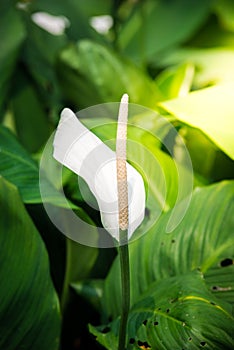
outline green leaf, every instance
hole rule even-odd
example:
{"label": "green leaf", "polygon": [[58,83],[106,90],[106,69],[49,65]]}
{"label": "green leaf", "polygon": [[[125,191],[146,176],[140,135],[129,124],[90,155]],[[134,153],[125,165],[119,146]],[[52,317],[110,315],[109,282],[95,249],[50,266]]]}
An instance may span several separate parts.
{"label": "green leaf", "polygon": [[234,281],[233,277],[234,273],[234,264],[233,260],[227,257],[226,259],[223,259],[219,265],[207,271],[205,275],[205,279],[208,286],[212,292],[216,297],[229,303],[233,305],[234,307]]}
{"label": "green leaf", "polygon": [[56,74],[55,67],[57,56],[63,47],[67,44],[68,40],[65,35],[61,35],[55,36],[39,27],[32,21],[30,11],[24,14],[25,25],[27,29],[27,37],[25,41],[22,56],[24,70],[28,75],[29,84],[34,87],[43,104],[44,113],[47,112],[47,116],[57,121],[57,115],[62,107],[62,98]]}
{"label": "green leaf", "polygon": [[[67,238],[66,241],[66,267],[61,304],[62,304],[62,308],[65,308],[68,302],[69,298],[69,288],[71,284],[79,281],[85,278],[88,278],[91,271],[94,265],[98,255],[98,249],[93,247],[86,246],[78,243]],[[78,229],[82,231],[81,222]],[[85,218],[88,218],[87,214]],[[89,219],[89,220],[91,224],[91,220]]]}
{"label": "green leaf", "polygon": [[23,205],[16,188],[1,177],[0,180],[0,206],[2,217],[0,224],[0,236],[1,258],[0,276],[1,282],[0,329],[0,348],[5,350],[18,349],[33,349],[37,350],[46,349],[52,349],[57,350],[59,346],[60,320],[58,299],[53,287],[50,276],[48,258],[44,245],[39,234],[35,228]]}
{"label": "green leaf", "polygon": [[[83,13],[90,17],[91,16],[97,16],[106,15],[111,13],[112,5],[112,1],[110,0],[100,0],[97,4],[96,0],[88,0],[84,3],[83,1],[82,6],[79,7],[81,8]],[[76,5],[78,3],[74,0],[73,0]]]}
{"label": "green leaf", "polygon": [[194,74],[194,65],[187,63],[175,68],[174,67],[163,71],[156,79],[156,82],[160,90],[166,98],[164,99],[169,99],[181,96],[184,96],[188,94],[191,88],[193,78]]}
{"label": "green leaf", "polygon": [[72,289],[80,296],[84,297],[99,313],[101,306],[101,299],[103,295],[103,289],[104,281],[102,280],[85,280],[80,282],[72,283],[71,285]]}
{"label": "green leaf", "polygon": [[[191,202],[183,219],[180,223],[171,233],[167,233],[167,229],[171,214],[171,211],[163,215],[149,232],[140,239],[130,245],[131,279],[131,296],[133,305],[139,297],[149,286],[154,280],[161,280],[170,276],[176,276],[185,274],[198,268],[204,273],[208,273],[210,269],[220,266],[220,262],[227,258],[234,259],[234,237],[231,233],[234,229],[233,211],[234,209],[234,181],[225,181],[220,183],[202,188],[195,189]],[[107,316],[117,317],[120,313],[121,308],[120,303],[121,299],[119,262],[117,257],[105,282],[105,288],[103,300],[103,309]],[[177,208],[178,212],[183,202]],[[115,297],[115,302],[113,302],[113,294]],[[234,275],[231,276],[233,282]]]}
{"label": "green leaf", "polygon": [[216,0],[214,3],[214,7],[215,11],[219,17],[219,19],[221,23],[222,26],[226,29],[234,32],[234,4],[232,0]]}
{"label": "green leaf", "polygon": [[31,152],[35,152],[42,147],[47,140],[49,136],[49,122],[47,116],[37,93],[30,81],[23,72],[19,72],[15,74],[16,84],[14,94],[12,98],[12,110],[14,115],[17,134],[20,141],[25,148]]}
{"label": "green leaf", "polygon": [[[88,0],[84,3],[85,2],[80,3],[75,0],[69,0],[65,3],[61,1],[53,2],[49,2],[45,0],[38,0],[30,5],[30,9],[34,12],[39,11],[44,11],[50,13],[54,15],[64,15],[69,17],[67,18],[74,20],[76,14],[79,19],[80,11],[88,17],[109,14],[111,10],[111,0],[99,0],[98,4],[95,0]],[[75,22],[71,24],[75,24]],[[79,25],[80,28],[80,22]]]}
{"label": "green leaf", "polygon": [[[184,348],[197,350],[203,347],[211,350],[232,349],[234,345],[233,333],[234,331],[234,321],[229,307],[209,293],[202,277],[199,273],[195,272],[186,275],[169,278],[152,284],[135,305],[130,310],[128,325],[128,345],[127,349],[137,349],[142,348],[163,350],[166,349],[180,350]],[[108,349],[115,350],[117,346],[119,318],[109,325],[109,328],[103,326],[98,328],[90,327],[91,332],[96,336],[98,341]]]}
{"label": "green leaf", "polygon": [[231,158],[234,159],[234,143],[233,132],[234,126],[233,117],[234,109],[233,105],[234,87],[234,83],[225,84],[216,86],[193,92],[186,96],[160,103],[160,106],[175,116],[181,121],[193,127],[199,128],[203,132],[225,153]]}
{"label": "green leaf", "polygon": [[76,46],[71,46],[67,48],[61,53],[58,66],[58,74],[60,79],[60,83],[67,100],[79,109],[100,103],[120,101],[121,96],[125,93],[129,94],[132,103],[136,103],[150,107],[156,107],[156,102],[162,97],[154,81],[149,78],[146,74],[126,59],[118,55],[110,49],[94,42],[83,40]]}
{"label": "green leaf", "polygon": [[121,49],[128,55],[132,57],[136,60],[144,63],[155,59],[155,55],[164,50],[179,44],[190,38],[208,15],[210,1],[194,0],[189,1],[184,0],[162,1],[145,1],[139,4],[136,10],[126,23],[122,27],[122,29],[119,34],[119,38],[118,42]]}
{"label": "green leaf", "polygon": [[0,36],[5,40],[1,40],[0,47],[0,111],[2,111],[4,102],[10,86],[10,80],[12,76],[13,72],[18,56],[21,45],[25,37],[25,30],[22,22],[18,12],[13,4],[9,1],[4,3],[4,7],[1,3],[0,20]]}
{"label": "green leaf", "polygon": [[[40,203],[42,202],[39,185],[39,169],[37,163],[33,160],[25,149],[20,145],[15,137],[7,128],[0,126],[0,174],[17,187],[24,202],[27,203]],[[53,204],[67,208],[69,205],[62,196],[53,186],[48,180],[47,178],[41,175],[40,181],[43,183],[45,195],[43,199],[47,202]],[[77,208],[74,204],[72,208]]]}
{"label": "green leaf", "polygon": [[[226,179],[234,179],[234,162],[213,143],[201,130],[197,129],[185,125],[180,128],[179,132],[183,138],[185,142],[187,148],[192,161],[194,172],[203,176],[206,180],[207,184],[209,183],[218,181]],[[206,156],[206,160],[204,163],[204,153]]]}

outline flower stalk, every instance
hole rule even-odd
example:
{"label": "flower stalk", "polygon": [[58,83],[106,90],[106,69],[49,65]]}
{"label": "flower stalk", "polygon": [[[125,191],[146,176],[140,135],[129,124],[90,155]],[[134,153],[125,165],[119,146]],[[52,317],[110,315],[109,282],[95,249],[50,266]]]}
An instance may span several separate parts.
{"label": "flower stalk", "polygon": [[127,324],[130,305],[130,275],[129,260],[128,237],[129,216],[128,209],[128,188],[127,175],[126,152],[127,129],[128,107],[128,95],[124,94],[121,100],[118,119],[117,137],[116,146],[117,181],[118,197],[119,219],[119,253],[121,276],[122,298],[122,307],[119,334],[119,341],[118,350],[122,350],[126,348],[126,342]]}
{"label": "flower stalk", "polygon": [[118,350],[124,350],[126,347],[126,342],[127,324],[130,305],[130,273],[129,256],[129,252],[128,243],[126,243],[126,242],[128,235],[127,230],[123,231],[120,231],[120,244],[122,239],[125,243],[126,244],[120,246],[119,249],[119,254],[121,274],[121,279],[122,301],[122,307],[120,324],[119,333],[119,341]]}

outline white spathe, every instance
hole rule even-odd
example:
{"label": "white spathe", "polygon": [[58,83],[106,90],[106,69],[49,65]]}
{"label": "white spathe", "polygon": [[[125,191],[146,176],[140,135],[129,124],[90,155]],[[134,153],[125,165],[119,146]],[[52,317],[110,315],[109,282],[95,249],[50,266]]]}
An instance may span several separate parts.
{"label": "white spathe", "polygon": [[[100,210],[102,223],[106,230],[115,238],[119,241],[119,220],[117,183],[116,154],[108,147],[95,135],[84,126],[70,109],[66,108],[62,111],[60,121],[54,137],[54,151],[53,155],[55,159],[70,169],[85,180],[96,199]],[[128,238],[130,238],[134,232],[144,219],[145,209],[145,191],[143,179],[139,173],[131,165],[127,163],[127,168],[129,216]]]}

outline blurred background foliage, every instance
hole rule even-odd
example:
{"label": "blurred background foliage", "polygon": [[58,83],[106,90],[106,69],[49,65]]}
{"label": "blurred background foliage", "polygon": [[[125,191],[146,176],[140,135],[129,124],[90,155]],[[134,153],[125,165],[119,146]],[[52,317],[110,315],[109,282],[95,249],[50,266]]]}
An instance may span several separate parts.
{"label": "blurred background foliage", "polygon": [[[48,138],[57,125],[61,109],[66,106],[76,111],[98,104],[119,101],[123,93],[129,93],[130,102],[150,108],[158,115],[163,115],[171,121],[183,138],[190,153],[194,171],[194,186],[204,187],[200,197],[196,192],[194,200],[201,210],[214,189],[214,200],[209,203],[224,205],[223,216],[217,211],[226,223],[224,228],[221,218],[216,224],[218,228],[214,236],[199,249],[211,252],[215,257],[207,267],[202,257],[196,257],[196,250],[185,244],[185,248],[178,244],[173,260],[175,272],[162,274],[161,279],[187,273],[198,267],[206,274],[206,283],[214,292],[217,280],[222,289],[221,300],[233,305],[233,243],[227,233],[233,236],[233,220],[230,212],[225,216],[224,208],[230,208],[233,203],[233,188],[230,183],[234,176],[234,104],[234,2],[230,0],[70,0],[66,1],[26,0],[2,0],[0,6],[0,155],[1,257],[0,278],[4,287],[0,292],[2,303],[0,310],[0,347],[5,350],[14,348],[21,349],[77,349],[98,348],[92,337],[88,334],[87,323],[98,324],[118,315],[118,299],[112,299],[110,292],[116,297],[119,292],[114,280],[118,273],[115,263],[106,281],[104,281],[116,253],[114,249],[104,250],[82,246],[64,238],[49,220],[43,208],[39,187],[39,163],[44,146]],[[152,137],[158,129],[157,121],[149,115],[131,119],[149,131],[151,136],[131,131],[132,139],[139,140],[157,156],[166,176],[170,188],[167,200],[167,212],[173,205],[177,185],[171,160],[160,142],[156,142]],[[158,279],[160,262],[154,263],[155,255],[149,251],[147,240],[141,247],[136,244],[131,253],[136,266],[139,255],[143,254],[138,269],[143,271],[133,283],[135,300],[144,292],[138,284],[141,277],[147,285]],[[80,194],[75,176],[68,172],[64,172],[64,187],[74,209],[82,217],[90,222],[100,223],[98,215],[87,207]],[[50,177],[46,179],[47,201],[55,206],[66,207],[59,191],[59,186],[53,180],[53,168]],[[95,329],[90,329],[103,345],[110,349],[115,343],[116,322],[112,327],[112,332]],[[61,28],[39,24],[37,15],[41,12],[52,15],[62,23]],[[146,349],[148,343],[154,344],[154,340],[147,338],[144,330],[140,329],[138,341],[131,342],[132,349]],[[231,349],[229,321],[221,319],[220,324],[212,326],[221,328],[225,324],[223,346]],[[104,139],[115,133],[115,128],[94,128],[94,132]],[[210,209],[201,222],[201,232],[206,233],[206,223],[214,218]],[[157,210],[154,194],[158,184],[153,181],[149,185],[152,196],[152,210]],[[183,249],[187,250],[183,261],[194,261],[183,269],[178,255]],[[144,158],[148,178],[157,176],[156,170],[149,167],[149,160]],[[223,250],[224,241],[217,243],[217,234],[223,231],[229,245]],[[209,345],[209,339],[204,342],[211,349],[219,349],[217,341]],[[168,272],[171,267],[165,258],[169,252],[161,259]],[[84,122],[90,127],[95,127],[95,117]],[[189,212],[187,222],[192,222],[195,210]],[[161,129],[163,139],[169,137],[167,129]],[[172,147],[175,155],[179,145],[175,139]],[[201,340],[190,349],[199,348],[205,344]],[[224,292],[227,279],[230,287],[228,296]],[[151,264],[155,267],[145,277],[145,271]],[[153,348],[162,349],[166,348],[156,342]],[[106,305],[101,306],[103,292],[106,300]],[[188,275],[185,279],[190,286],[192,277]],[[225,267],[225,279],[219,267]],[[226,186],[218,183],[227,179]],[[174,342],[169,348],[178,349]],[[162,290],[161,299],[166,287],[162,285]],[[198,286],[202,283],[197,275]],[[205,290],[201,297],[207,298]],[[80,282],[89,278],[89,283]],[[73,287],[68,295],[71,282]],[[191,242],[192,234],[186,242]],[[107,333],[113,335],[109,340]]]}

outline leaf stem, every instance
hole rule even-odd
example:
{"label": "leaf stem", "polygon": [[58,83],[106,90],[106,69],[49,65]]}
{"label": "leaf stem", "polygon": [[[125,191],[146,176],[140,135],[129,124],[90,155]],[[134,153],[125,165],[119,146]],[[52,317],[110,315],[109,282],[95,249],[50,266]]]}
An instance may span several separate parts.
{"label": "leaf stem", "polygon": [[128,234],[127,230],[120,230],[120,239],[119,254],[121,274],[122,299],[122,308],[120,324],[119,333],[119,341],[118,350],[124,350],[125,348],[126,342],[127,324],[130,305],[130,276],[129,253],[129,249],[127,239],[128,241]]}

